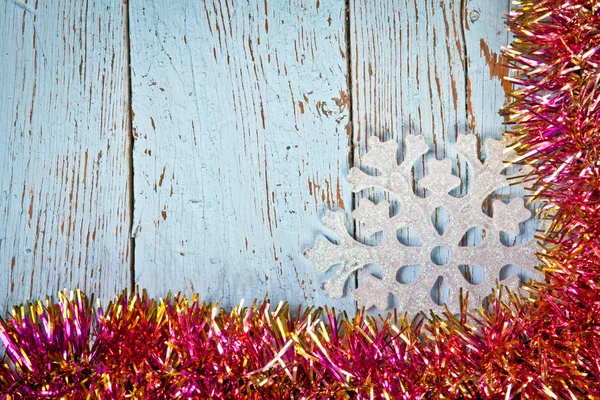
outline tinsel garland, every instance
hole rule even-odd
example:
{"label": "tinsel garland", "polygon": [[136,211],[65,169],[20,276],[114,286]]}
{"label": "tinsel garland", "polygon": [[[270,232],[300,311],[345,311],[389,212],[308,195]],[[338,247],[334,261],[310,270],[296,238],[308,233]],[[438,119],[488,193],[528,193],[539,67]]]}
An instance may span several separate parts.
{"label": "tinsel garland", "polygon": [[509,79],[515,84],[514,101],[505,109],[518,155],[534,169],[535,199],[546,204],[540,217],[553,221],[542,242],[545,247],[539,256],[548,281],[527,286],[531,297],[524,299],[514,294],[491,299],[490,308],[469,316],[464,310],[459,317],[448,314],[409,321],[404,316],[368,317],[362,312],[352,317],[328,309],[291,312],[287,305],[254,304],[246,308],[241,304],[227,313],[215,306],[177,295],[158,302],[144,295],[120,295],[105,309],[94,306],[79,292],[61,294],[58,303],[40,302],[18,307],[7,320],[0,320],[0,339],[8,350],[0,370],[0,394],[7,399],[62,398],[73,399],[162,398],[241,399],[502,398],[600,398],[600,136],[600,5],[591,0],[526,0],[517,3],[507,22],[516,40],[504,53],[514,73]]}

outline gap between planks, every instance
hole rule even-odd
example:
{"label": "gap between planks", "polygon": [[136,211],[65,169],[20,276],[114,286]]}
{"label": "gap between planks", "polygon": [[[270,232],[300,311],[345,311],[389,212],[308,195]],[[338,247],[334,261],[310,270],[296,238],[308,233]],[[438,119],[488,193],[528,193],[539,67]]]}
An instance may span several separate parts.
{"label": "gap between planks", "polygon": [[133,160],[134,150],[133,121],[132,96],[131,61],[130,27],[129,10],[129,0],[123,0],[124,26],[124,40],[127,65],[125,69],[126,73],[126,99],[127,131],[128,136],[127,147],[127,158],[129,174],[127,184],[129,211],[129,237],[130,259],[130,280],[129,285],[131,294],[135,293],[136,288],[135,283],[135,237],[133,233],[134,215],[134,206],[135,202],[134,193],[134,164]]}
{"label": "gap between planks", "polygon": [[[346,53],[346,69],[347,79],[346,77],[349,107],[348,114],[349,121],[347,126],[349,127],[346,133],[349,139],[348,141],[349,145],[348,162],[349,168],[355,167],[355,159],[354,155],[355,149],[353,112],[354,107],[353,102],[353,89],[352,66],[352,52],[351,47],[352,43],[351,38],[351,17],[350,0],[345,0],[345,27]],[[355,219],[351,218],[352,239],[358,240],[357,229],[357,223]],[[350,208],[349,212],[352,213],[355,208],[358,194],[352,194]],[[354,282],[355,288],[358,288],[359,280],[358,275],[358,271],[354,271]],[[358,309],[358,302],[354,302],[356,308]]]}

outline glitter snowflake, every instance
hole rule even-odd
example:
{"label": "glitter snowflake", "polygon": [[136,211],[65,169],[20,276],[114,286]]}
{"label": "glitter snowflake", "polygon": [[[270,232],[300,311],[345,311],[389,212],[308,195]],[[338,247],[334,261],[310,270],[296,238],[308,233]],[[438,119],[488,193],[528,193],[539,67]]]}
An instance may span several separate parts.
{"label": "glitter snowflake", "polygon": [[[354,272],[370,264],[379,265],[383,275],[381,279],[367,273],[352,295],[360,306],[387,308],[389,292],[398,298],[400,309],[413,313],[443,308],[431,297],[431,290],[440,277],[449,287],[447,305],[453,312],[459,308],[459,293],[461,288],[470,291],[471,307],[491,293],[500,277],[500,270],[509,263],[523,267],[536,276],[535,240],[511,248],[500,243],[500,231],[518,236],[520,223],[529,219],[531,215],[522,198],[517,198],[506,204],[499,200],[493,200],[491,216],[484,212],[482,206],[487,197],[498,189],[508,186],[512,176],[500,174],[506,167],[506,142],[489,139],[484,143],[486,158],[482,163],[477,156],[477,138],[473,135],[460,135],[456,145],[457,153],[467,160],[469,179],[466,196],[458,198],[448,193],[460,185],[461,179],[451,173],[452,163],[450,159],[428,161],[428,174],[418,182],[427,190],[427,197],[417,197],[412,188],[412,166],[428,149],[423,137],[410,135],[405,140],[406,156],[400,166],[396,161],[398,146],[395,141],[380,142],[375,136],[369,140],[370,149],[362,159],[364,165],[375,168],[379,174],[369,175],[356,168],[351,169],[347,179],[355,192],[370,188],[384,189],[400,202],[400,209],[396,215],[390,216],[390,204],[385,201],[376,204],[363,198],[352,215],[362,225],[366,236],[381,232],[381,243],[371,246],[357,242],[346,230],[344,213],[328,211],[321,221],[338,236],[337,243],[333,243],[323,236],[318,237],[313,248],[306,250],[306,256],[314,261],[318,272],[324,273],[336,265],[341,265],[334,277],[323,284],[324,293],[333,298],[342,298],[345,283]],[[397,231],[404,228],[411,228],[421,238],[422,246],[407,246],[398,241]],[[478,246],[461,246],[460,241],[468,230],[480,227],[486,233]],[[470,283],[460,270],[461,266],[479,266],[485,273],[484,282],[477,284]],[[438,207],[444,207],[450,214],[450,220],[441,234],[431,222],[431,217]],[[413,282],[402,283],[396,278],[400,267],[419,265],[421,270]],[[432,252],[441,248],[450,253],[450,260],[442,266],[432,258]],[[519,284],[519,276],[514,276],[500,282],[515,290]]]}

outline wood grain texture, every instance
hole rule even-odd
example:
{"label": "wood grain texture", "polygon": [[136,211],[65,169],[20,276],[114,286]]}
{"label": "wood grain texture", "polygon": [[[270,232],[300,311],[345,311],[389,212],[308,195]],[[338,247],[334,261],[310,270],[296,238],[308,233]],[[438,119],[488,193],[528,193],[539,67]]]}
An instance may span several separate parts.
{"label": "wood grain texture", "polygon": [[[401,141],[409,134],[423,134],[432,149],[415,167],[415,181],[422,177],[428,159],[451,157],[454,171],[464,182],[454,194],[465,194],[468,176],[464,163],[453,150],[458,133],[477,133],[482,139],[502,136],[502,119],[497,112],[507,99],[508,87],[500,79],[507,72],[498,51],[511,40],[503,25],[503,16],[509,9],[509,0],[414,0],[329,2],[296,0],[269,2],[219,0],[130,2],[130,38],[121,1],[29,2],[11,0],[0,5],[1,60],[0,101],[0,308],[77,286],[106,300],[130,284],[130,263],[135,256],[135,283],[159,297],[170,291],[199,292],[204,299],[230,305],[269,294],[272,301],[289,300],[293,304],[327,304],[352,311],[354,304],[349,296],[337,301],[325,298],[319,284],[331,275],[319,276],[301,253],[322,229],[319,219],[326,209],[340,207],[350,211],[354,200],[345,179],[350,163],[360,167],[369,135]],[[535,223],[530,219],[518,237],[502,237],[508,246],[531,238]],[[131,43],[132,105],[129,100],[127,43]],[[131,111],[135,141],[132,161],[128,141]],[[508,199],[521,193],[517,188],[496,193],[495,198]],[[415,234],[404,230],[399,240],[415,244]],[[133,176],[134,210],[129,202],[129,176]],[[481,233],[471,232],[464,243],[477,244]],[[370,191],[361,195],[393,201],[381,193]],[[358,226],[357,237],[368,244],[379,239],[365,237]],[[446,216],[440,213],[433,220],[443,226]],[[521,271],[513,267],[505,269],[504,276]],[[376,266],[363,271],[377,275]],[[128,239],[134,237],[135,255]],[[425,191],[415,183],[417,194]]]}
{"label": "wood grain texture", "polygon": [[127,152],[128,125],[126,63],[126,50],[124,46],[123,9],[121,0],[107,1],[76,1],[36,2],[6,1],[0,5],[0,64],[3,70],[0,79],[0,309],[5,310],[16,303],[54,294],[63,288],[80,288],[105,300],[129,286],[130,257],[128,244],[129,222]]}
{"label": "wood grain texture", "polygon": [[[508,34],[503,29],[503,18],[508,10],[508,1],[476,0],[459,2],[447,0],[399,0],[384,2],[359,0],[351,2],[351,43],[353,94],[353,134],[355,142],[355,165],[361,167],[361,158],[368,149],[367,138],[374,135],[383,140],[393,139],[400,142],[400,159],[402,155],[402,142],[408,134],[422,134],[432,150],[414,167],[416,193],[423,196],[424,191],[416,182],[422,177],[427,160],[449,158],[453,160],[453,173],[462,178],[461,187],[450,193],[461,195],[466,193],[468,175],[463,160],[455,153],[454,146],[458,134],[475,133],[483,140],[487,138],[500,138],[503,131],[498,111],[506,99],[507,87],[502,84],[501,77],[506,71],[499,56],[500,46],[508,44]],[[361,193],[358,197],[367,196],[378,202],[384,199],[392,202],[392,212],[396,212],[398,205],[384,193],[372,190]],[[414,230],[407,229],[399,233],[399,241],[415,246],[418,242]],[[357,238],[372,245],[381,239],[376,236],[367,238],[358,225]],[[481,233],[476,231],[469,234],[464,243],[471,245],[480,241]],[[432,220],[438,226],[443,226],[449,217],[440,212]],[[359,274],[358,286],[365,273],[381,276],[376,267],[369,267]],[[408,270],[401,279],[413,280],[416,270]],[[476,282],[484,278],[476,271],[472,278]],[[450,254],[440,253],[437,258],[443,259]],[[531,237],[532,228],[523,235]],[[398,305],[394,299],[389,305]]]}
{"label": "wood grain texture", "polygon": [[[504,132],[504,119],[498,112],[510,99],[511,84],[503,79],[509,72],[509,68],[501,52],[501,48],[512,43],[512,38],[505,25],[505,16],[509,13],[511,4],[509,0],[496,1],[484,0],[470,0],[465,2],[464,16],[465,52],[468,61],[467,84],[467,114],[469,131],[476,133],[484,140],[488,138],[501,139]],[[538,205],[531,204],[532,217],[520,226],[520,233],[517,237],[501,232],[501,241],[508,246],[514,246],[533,239],[537,223],[534,217]],[[506,202],[514,198],[523,196],[524,192],[521,186],[512,186],[497,191],[493,198],[502,200]],[[517,274],[524,278],[532,278],[528,271],[518,266],[506,266],[501,273],[501,279]],[[468,239],[472,244],[479,241],[480,233],[471,235]],[[517,171],[516,167],[508,171]]]}
{"label": "wood grain texture", "polygon": [[345,7],[343,2],[296,1],[282,2],[226,1],[194,2],[164,0],[153,2],[131,1],[130,8],[134,144],[135,204],[134,222],[136,283],[154,295],[163,295],[169,290],[200,293],[201,298],[228,306],[241,300],[261,299],[267,292],[272,301],[288,300],[293,304],[326,304],[353,309],[353,302],[349,297],[336,301],[325,298],[319,287],[324,277],[317,274],[313,265],[302,256],[302,250],[311,245],[320,227],[319,217],[327,207],[350,207],[352,196],[345,183],[349,154],[346,44],[344,27]]}

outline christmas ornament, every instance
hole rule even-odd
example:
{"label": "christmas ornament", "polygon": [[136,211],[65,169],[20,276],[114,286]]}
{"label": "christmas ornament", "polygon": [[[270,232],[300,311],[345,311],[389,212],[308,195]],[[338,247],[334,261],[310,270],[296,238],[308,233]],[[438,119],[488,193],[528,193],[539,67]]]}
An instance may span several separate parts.
{"label": "christmas ornament", "polygon": [[[494,191],[509,185],[509,181],[519,174],[529,173],[525,171],[506,176],[501,173],[506,167],[505,142],[488,139],[485,143],[486,160],[482,163],[477,156],[477,138],[473,135],[459,135],[456,145],[457,153],[467,160],[469,179],[467,194],[460,198],[450,195],[450,191],[460,185],[460,179],[451,173],[451,159],[430,160],[428,164],[429,173],[418,182],[430,193],[424,199],[416,195],[412,187],[412,169],[415,162],[429,150],[423,137],[410,135],[405,140],[406,157],[399,166],[396,161],[398,146],[394,141],[381,142],[375,136],[369,141],[370,149],[363,158],[363,164],[379,171],[376,176],[366,174],[356,167],[351,169],[348,178],[354,193],[369,188],[384,189],[400,202],[400,211],[395,215],[390,217],[390,204],[384,201],[376,205],[363,197],[352,216],[362,224],[367,235],[383,232],[381,243],[374,246],[362,244],[352,238],[346,230],[343,212],[328,212],[323,219],[323,224],[337,234],[340,242],[336,245],[323,236],[318,237],[314,247],[306,251],[306,256],[314,260],[317,270],[322,273],[337,264],[342,264],[335,277],[323,284],[327,296],[338,298],[342,296],[346,280],[356,271],[371,263],[380,266],[384,277],[380,280],[369,274],[362,280],[358,289],[351,294],[359,305],[368,308],[374,305],[381,309],[388,308],[388,293],[395,295],[400,302],[399,308],[412,314],[431,309],[440,311],[444,307],[432,299],[431,290],[440,277],[449,285],[449,300],[445,305],[457,313],[460,308],[459,295],[461,289],[469,290],[473,299],[471,306],[476,307],[496,286],[501,269],[508,264],[521,266],[536,274],[533,268],[539,262],[535,255],[536,243],[531,241],[519,246],[507,247],[500,242],[500,232],[506,232],[516,236],[519,232],[519,224],[532,216],[521,197],[506,204],[499,200],[493,201],[491,217],[483,211],[482,204]],[[422,246],[410,246],[400,243],[397,238],[397,230],[409,227],[418,233]],[[481,284],[471,284],[459,269],[474,265],[481,266],[486,276]],[[472,228],[483,228],[484,236],[482,243],[474,247],[461,245],[461,238]],[[443,207],[450,213],[450,221],[441,234],[432,223],[432,216],[439,207]],[[401,267],[419,265],[421,270],[414,281],[404,284],[396,278]],[[437,260],[434,253],[441,248],[450,252],[450,260]],[[519,282],[518,275],[501,282],[516,290]]]}

